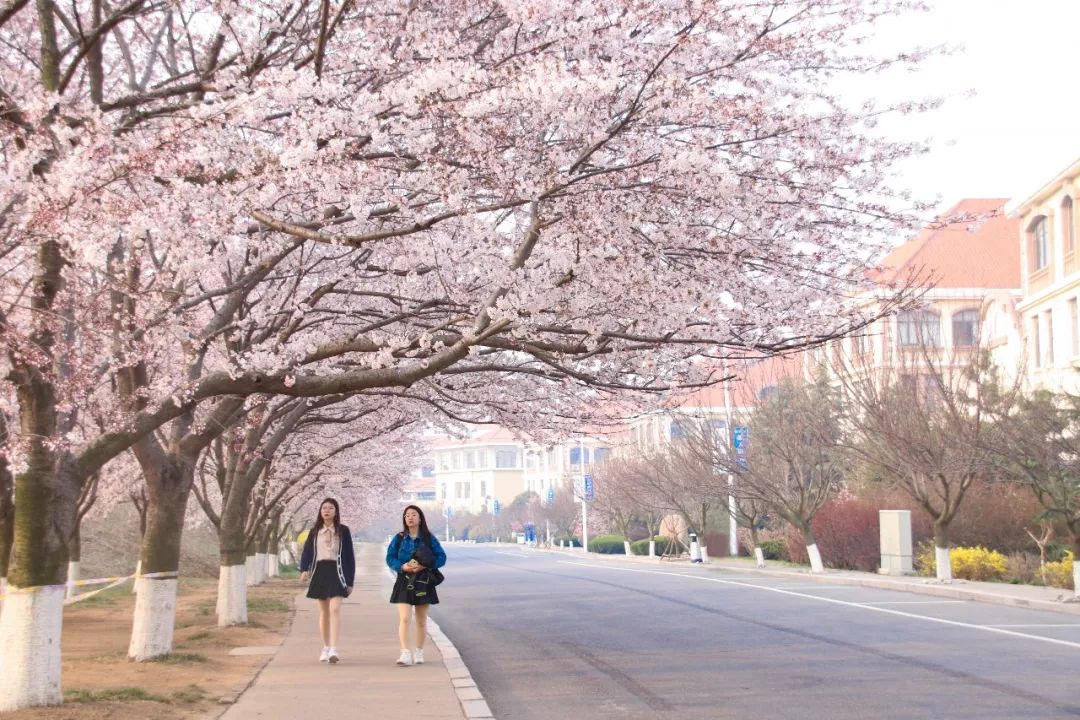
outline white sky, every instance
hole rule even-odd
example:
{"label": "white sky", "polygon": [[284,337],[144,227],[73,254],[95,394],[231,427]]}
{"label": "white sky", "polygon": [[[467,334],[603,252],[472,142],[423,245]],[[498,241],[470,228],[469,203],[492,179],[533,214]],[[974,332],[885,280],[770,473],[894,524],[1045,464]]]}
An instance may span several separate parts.
{"label": "white sky", "polygon": [[904,137],[929,138],[935,147],[931,153],[901,166],[901,182],[923,200],[940,200],[939,211],[965,197],[1027,197],[1080,157],[1080,0],[929,0],[933,10],[884,26],[878,40],[885,49],[943,44],[962,47],[954,54],[929,60],[918,73],[906,73],[880,85],[876,93],[916,99],[929,96],[951,97],[942,108],[913,119],[909,117],[887,129]]}

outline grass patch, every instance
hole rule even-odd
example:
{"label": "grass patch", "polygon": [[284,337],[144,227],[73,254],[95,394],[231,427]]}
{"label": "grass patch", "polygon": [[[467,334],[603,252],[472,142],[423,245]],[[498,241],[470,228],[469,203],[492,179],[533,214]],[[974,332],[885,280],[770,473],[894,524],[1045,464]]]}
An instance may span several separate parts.
{"label": "grass patch", "polygon": [[201,616],[208,616],[216,613],[216,600],[213,600],[201,603],[194,608],[194,611]]}
{"label": "grass patch", "polygon": [[93,608],[108,607],[115,604],[120,600],[131,596],[131,586],[126,582],[115,587],[101,592],[93,596],[72,604],[70,608]]}
{"label": "grass patch", "polygon": [[282,566],[280,570],[280,578],[290,580],[299,579],[300,573],[298,569],[294,566]]}
{"label": "grass patch", "polygon": [[208,658],[204,655],[197,653],[174,652],[166,656],[153,659],[149,662],[174,665],[185,664],[195,664],[208,662]]}
{"label": "grass patch", "polygon": [[212,637],[212,633],[208,631],[202,631],[192,635],[192,636],[188,638],[188,641],[196,641],[206,639]]}
{"label": "grass patch", "polygon": [[247,609],[249,613],[262,612],[278,612],[287,611],[289,607],[288,603],[282,600],[274,598],[253,598],[249,597],[247,601]]}
{"label": "grass patch", "polygon": [[147,692],[141,688],[133,687],[122,687],[100,690],[90,690],[72,689],[64,692],[64,697],[67,702],[80,703],[108,701],[143,701],[166,702],[165,698]]}
{"label": "grass patch", "polygon": [[207,696],[207,692],[197,685],[191,685],[182,690],[174,691],[172,695],[173,700],[184,703],[196,703],[204,700]]}

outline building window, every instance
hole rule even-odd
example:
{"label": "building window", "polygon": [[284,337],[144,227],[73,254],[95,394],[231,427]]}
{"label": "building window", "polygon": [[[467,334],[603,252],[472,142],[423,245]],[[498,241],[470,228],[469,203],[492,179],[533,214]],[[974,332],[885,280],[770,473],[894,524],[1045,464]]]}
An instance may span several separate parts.
{"label": "building window", "polygon": [[603,462],[609,456],[610,452],[610,448],[599,447],[594,449],[594,462],[598,464]]}
{"label": "building window", "polygon": [[465,451],[465,467],[468,469],[474,469],[476,466],[475,457],[475,453],[472,451]]}
{"label": "building window", "polygon": [[1041,270],[1049,265],[1049,230],[1047,220],[1045,216],[1040,216],[1033,223],[1030,230],[1032,254],[1033,271],[1037,271]]}
{"label": "building window", "polygon": [[1065,243],[1065,251],[1072,253],[1075,249],[1075,226],[1073,214],[1073,200],[1070,196],[1066,196],[1063,201],[1061,207],[1061,218],[1063,235]]}
{"label": "building window", "polygon": [[1054,354],[1054,344],[1053,325],[1052,310],[1046,310],[1043,314],[1045,318],[1045,365],[1049,366],[1053,366],[1055,361]]}
{"label": "building window", "polygon": [[435,468],[433,464],[424,464],[421,469],[421,477],[428,478],[435,476]]}
{"label": "building window", "polygon": [[462,453],[460,451],[452,453],[452,469],[457,470],[461,469],[462,465]]}
{"label": "building window", "polygon": [[446,471],[450,469],[449,453],[439,453],[439,466],[441,470]]}
{"label": "building window", "polygon": [[517,468],[517,451],[514,449],[495,450],[495,467],[504,469],[507,468]]}
{"label": "building window", "polygon": [[482,480],[480,482],[480,497],[487,497],[486,481]]}
{"label": "building window", "polygon": [[1073,298],[1069,300],[1070,319],[1071,347],[1071,353],[1073,357],[1080,355],[1080,305],[1077,298]]}
{"label": "building window", "polygon": [[902,311],[898,316],[898,334],[900,346],[908,347],[922,345],[930,347],[937,347],[940,343],[940,318],[936,312],[929,310]]}
{"label": "building window", "polygon": [[975,309],[966,309],[954,313],[952,317],[952,337],[954,347],[974,347],[978,342],[978,326],[979,312]]}
{"label": "building window", "polygon": [[1037,368],[1041,367],[1041,353],[1039,329],[1039,324],[1040,320],[1037,315],[1036,317],[1031,318],[1031,355]]}

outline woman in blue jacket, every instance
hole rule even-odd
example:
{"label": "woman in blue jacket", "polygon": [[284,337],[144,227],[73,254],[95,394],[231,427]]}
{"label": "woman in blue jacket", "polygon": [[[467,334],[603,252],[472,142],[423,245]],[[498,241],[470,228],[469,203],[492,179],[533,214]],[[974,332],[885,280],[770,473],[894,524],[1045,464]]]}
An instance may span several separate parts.
{"label": "woman in blue jacket", "polygon": [[[386,562],[389,568],[398,575],[390,598],[391,603],[397,604],[399,615],[398,633],[401,649],[397,664],[403,666],[424,663],[423,647],[426,636],[426,623],[429,606],[439,602],[435,586],[431,579],[430,570],[443,567],[446,562],[446,555],[439,541],[428,529],[423,511],[415,505],[408,505],[403,512],[403,531],[393,537],[387,549]],[[414,650],[410,652],[408,645],[408,632],[410,617],[414,610],[416,619],[416,641]]]}
{"label": "woman in blue jacket", "polygon": [[318,600],[319,609],[319,624],[323,647],[320,657],[320,662],[337,663],[339,659],[337,647],[340,619],[340,606],[343,598],[351,594],[354,582],[355,564],[351,534],[348,527],[341,523],[338,502],[332,498],[327,498],[321,503],[319,512],[305,542],[301,558],[301,581],[309,581],[307,597]]}

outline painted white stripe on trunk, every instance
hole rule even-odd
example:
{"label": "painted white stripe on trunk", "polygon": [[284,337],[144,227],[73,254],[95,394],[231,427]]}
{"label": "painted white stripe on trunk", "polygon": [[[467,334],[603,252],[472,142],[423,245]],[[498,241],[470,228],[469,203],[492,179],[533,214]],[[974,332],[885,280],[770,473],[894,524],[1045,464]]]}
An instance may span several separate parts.
{"label": "painted white stripe on trunk", "polygon": [[222,627],[247,623],[247,598],[246,569],[245,565],[235,565],[231,566],[220,566],[219,571],[218,600],[218,626]]}
{"label": "painted white stripe on trunk", "polygon": [[624,555],[628,556],[632,555],[631,544],[629,541],[624,541]]}
{"label": "painted white stripe on trunk", "polygon": [[172,648],[176,609],[177,579],[150,579],[141,577],[137,581],[137,595],[131,639],[127,656],[137,661],[143,661],[167,655],[171,652]]}
{"label": "painted white stripe on trunk", "polygon": [[766,568],[765,561],[763,551],[759,546],[755,550],[756,566],[759,568]]}
{"label": "painted white stripe on trunk", "polygon": [[75,584],[80,578],[80,561],[69,561],[68,565],[67,584],[66,594],[65,595],[66,599],[71,599],[77,592],[77,587]]}
{"label": "painted white stripe on trunk", "polygon": [[279,555],[275,553],[269,553],[266,555],[267,565],[267,577],[280,577],[280,572]]}
{"label": "painted white stripe on trunk", "polygon": [[816,544],[807,545],[807,550],[809,557],[812,573],[824,573],[824,568],[821,556],[818,548]]}
{"label": "painted white stripe on trunk", "polygon": [[613,571],[663,575],[748,588],[844,606],[856,608],[940,624],[971,629],[1080,649],[1080,642],[1074,642],[1019,632],[987,625],[980,625],[911,613],[905,611],[831,598],[818,596],[740,581],[706,577],[684,573],[665,571],[614,567],[591,562],[556,561],[561,564],[575,565],[592,569],[601,569]]}
{"label": "painted white stripe on trunk", "polygon": [[948,548],[935,547],[936,576],[938,580],[946,582],[951,582],[953,578],[952,574],[950,553]]}
{"label": "painted white stripe on trunk", "polygon": [[1080,598],[1080,558],[1074,558],[1073,578],[1074,586],[1074,597]]}
{"label": "painted white stripe on trunk", "polygon": [[256,577],[256,584],[262,584],[266,579],[268,575],[268,557],[267,553],[256,553],[255,557]]}
{"label": "painted white stripe on trunk", "polygon": [[21,593],[16,590],[5,597],[0,617],[0,712],[41,705],[57,705],[62,702],[61,683],[61,638],[65,584],[45,587],[32,592]]}
{"label": "painted white stripe on trunk", "polygon": [[255,564],[255,555],[248,555],[245,560],[246,574],[246,585],[251,586],[257,584]]}
{"label": "painted white stripe on trunk", "polygon": [[656,557],[656,542],[653,540],[649,540],[649,557]]}

